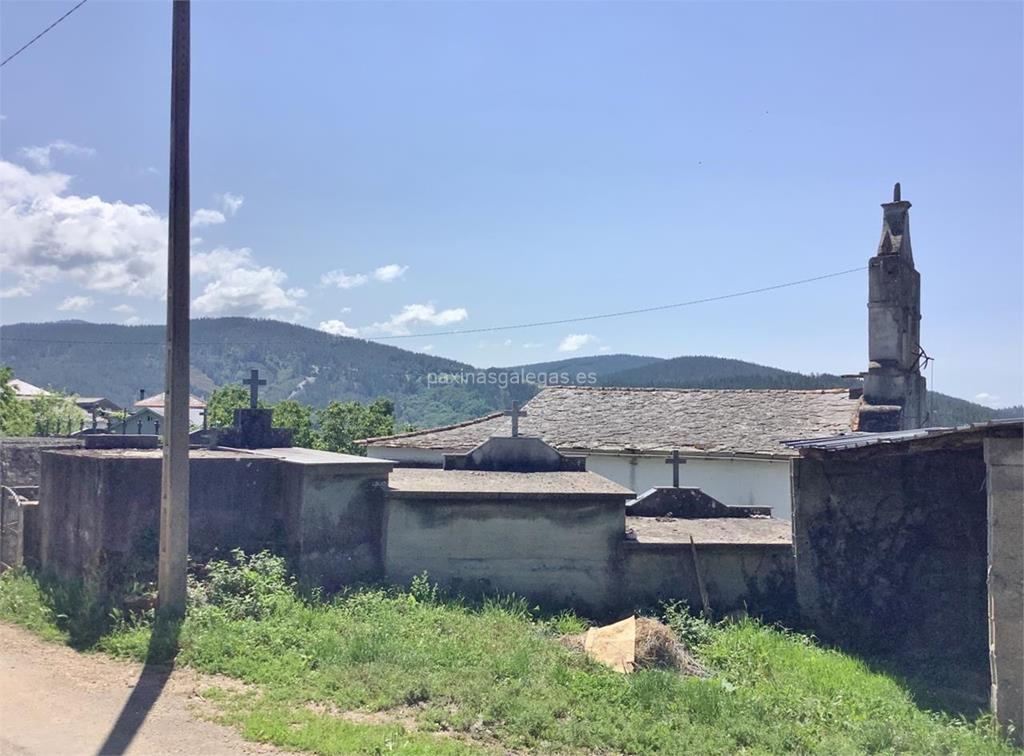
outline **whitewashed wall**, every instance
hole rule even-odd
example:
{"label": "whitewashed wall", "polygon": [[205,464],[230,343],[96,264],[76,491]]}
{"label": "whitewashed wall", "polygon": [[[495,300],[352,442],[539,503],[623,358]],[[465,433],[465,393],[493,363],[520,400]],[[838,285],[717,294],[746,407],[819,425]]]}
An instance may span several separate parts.
{"label": "whitewashed wall", "polygon": [[[745,506],[771,506],[773,518],[791,519],[789,460],[773,460],[730,458],[687,458],[686,464],[680,466],[680,485],[697,487],[726,504]],[[665,463],[662,457],[644,457],[592,454],[587,457],[587,469],[628,487],[639,494],[655,486],[668,486],[672,484],[672,466]]]}
{"label": "whitewashed wall", "polygon": [[[680,467],[680,485],[698,487],[711,496],[727,504],[745,506],[771,506],[773,517],[791,520],[790,460],[747,459],[739,458],[688,458],[686,464]],[[648,457],[602,454],[590,454],[587,458],[587,469],[629,488],[639,494],[655,486],[666,486],[672,484],[672,468],[660,457]],[[402,462],[442,465],[444,452],[439,451],[403,448],[371,447],[367,448],[370,456]]]}

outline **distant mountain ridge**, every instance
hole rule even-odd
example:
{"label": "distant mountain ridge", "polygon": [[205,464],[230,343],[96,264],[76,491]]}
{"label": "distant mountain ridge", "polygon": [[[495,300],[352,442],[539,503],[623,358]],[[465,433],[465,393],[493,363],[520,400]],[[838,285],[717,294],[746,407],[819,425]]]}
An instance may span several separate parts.
{"label": "distant mountain ridge", "polygon": [[[828,374],[809,375],[722,357],[688,356],[669,359],[627,354],[586,356],[499,368],[479,368],[457,361],[354,338],[335,336],[302,326],[275,321],[246,318],[195,319],[192,324],[192,390],[204,397],[221,385],[239,382],[254,367],[269,381],[262,394],[272,403],[290,397],[319,407],[334,399],[366,401],[385,395],[395,402],[398,421],[428,427],[474,418],[505,407],[510,399],[527,400],[537,391],[535,386],[507,382],[511,374],[567,374],[573,382],[579,374],[592,374],[597,385],[702,388],[823,388],[856,385],[856,380]],[[138,398],[140,388],[155,394],[163,385],[163,327],[87,323],[81,320],[50,323],[27,323],[0,326],[0,363],[12,366],[17,377],[37,385],[66,390],[82,395],[105,396],[125,406]],[[949,425],[1023,414],[1020,407],[997,410],[933,392],[929,400],[935,405],[930,424]],[[447,374],[484,375],[488,380],[463,383],[438,383],[435,377]]]}

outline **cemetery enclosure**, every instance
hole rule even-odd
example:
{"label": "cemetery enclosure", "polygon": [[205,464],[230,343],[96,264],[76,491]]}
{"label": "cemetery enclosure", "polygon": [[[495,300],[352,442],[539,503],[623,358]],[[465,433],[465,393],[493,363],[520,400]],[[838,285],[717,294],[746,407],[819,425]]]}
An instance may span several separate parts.
{"label": "cemetery enclosure", "polygon": [[[285,555],[303,584],[334,589],[358,582],[387,580],[401,584],[426,570],[431,580],[471,596],[514,593],[553,608],[568,607],[596,615],[608,615],[664,600],[681,599],[698,606],[700,594],[688,533],[681,531],[669,545],[660,537],[633,539],[625,533],[629,522],[654,522],[654,518],[625,517],[625,502],[632,492],[595,474],[586,472],[526,473],[393,469],[389,461],[295,448],[191,451],[190,555],[198,562],[238,547],[250,552],[266,548]],[[27,560],[66,579],[83,579],[102,588],[125,580],[146,579],[155,562],[159,507],[160,452],[154,449],[61,449],[42,452],[39,545],[29,549]],[[714,608],[724,611],[747,604],[752,612],[775,613],[793,591],[787,522],[747,519],[756,527],[781,529],[783,537],[725,544],[697,536],[697,547]]]}

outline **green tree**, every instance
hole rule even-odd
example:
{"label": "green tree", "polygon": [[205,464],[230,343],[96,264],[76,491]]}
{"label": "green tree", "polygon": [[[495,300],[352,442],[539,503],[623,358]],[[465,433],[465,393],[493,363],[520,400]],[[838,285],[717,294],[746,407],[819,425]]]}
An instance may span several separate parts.
{"label": "green tree", "polygon": [[35,425],[31,409],[28,402],[18,399],[9,383],[13,376],[13,370],[6,366],[0,366],[0,436],[29,436],[35,433]]}
{"label": "green tree", "polygon": [[[211,395],[206,407],[208,424],[211,428],[232,426],[234,422],[234,409],[249,408],[250,401],[248,388],[235,384],[229,384],[216,389]],[[259,406],[265,406],[261,400]]]}
{"label": "green tree", "polygon": [[369,405],[364,405],[357,402],[343,402],[333,401],[317,412],[318,431],[314,440],[315,448],[325,450],[352,454],[365,455],[365,449],[353,443],[358,439],[392,434],[394,427],[394,405],[390,400],[381,398],[376,400]]}
{"label": "green tree", "polygon": [[308,405],[302,404],[294,400],[284,400],[273,406],[273,426],[281,428],[289,428],[294,430],[293,445],[299,447],[314,448],[314,434],[312,426],[312,408]]}
{"label": "green tree", "polygon": [[32,398],[29,403],[37,435],[66,435],[81,430],[90,417],[87,413],[77,406],[74,396],[58,392],[52,392]]}

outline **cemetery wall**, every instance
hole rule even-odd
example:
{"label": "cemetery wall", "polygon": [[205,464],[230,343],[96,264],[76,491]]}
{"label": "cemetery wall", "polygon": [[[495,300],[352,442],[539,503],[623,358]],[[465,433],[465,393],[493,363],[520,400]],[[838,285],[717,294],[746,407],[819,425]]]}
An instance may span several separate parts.
{"label": "cemetery wall", "polygon": [[1024,444],[1020,436],[1013,438],[986,438],[984,450],[987,465],[989,570],[991,681],[990,697],[992,710],[1004,725],[1013,725],[1017,743],[1024,746],[1024,493]]}
{"label": "cemetery wall", "polygon": [[346,584],[379,580],[384,573],[382,541],[387,471],[339,474],[334,470],[285,465],[282,471],[282,499],[286,512],[286,553],[295,560],[295,567],[304,584],[335,590]]}
{"label": "cemetery wall", "polygon": [[80,438],[46,437],[11,437],[0,439],[0,484],[13,487],[20,486],[36,486],[40,485],[41,454],[42,450],[56,448],[80,448],[85,442]]}
{"label": "cemetery wall", "polygon": [[962,660],[964,666],[977,665],[987,679],[986,526],[985,466],[980,442],[971,447],[910,453],[884,447],[796,459],[793,468],[796,585],[800,612],[818,637],[861,650],[886,653],[913,650],[921,659],[933,654]]}
{"label": "cemetery wall", "polygon": [[[71,450],[43,452],[39,510],[40,522],[39,562],[43,568],[66,580],[80,579],[103,588],[126,580],[150,578],[154,572],[159,530],[161,455],[159,451],[121,450]],[[276,460],[223,451],[193,451],[190,456],[190,492],[189,525],[190,555],[199,560],[228,553],[233,547],[253,551],[265,548],[283,549],[284,517],[279,504],[281,490]]]}
{"label": "cemetery wall", "polygon": [[717,618],[735,610],[747,610],[750,614],[773,620],[782,620],[792,617],[795,608],[793,555],[791,544],[696,544],[697,560],[693,558],[693,547],[688,543],[641,543],[625,541],[623,545],[623,594],[627,603],[635,607],[657,607],[664,602],[683,601],[694,611],[700,611],[703,604],[696,568],[698,563],[712,611]]}
{"label": "cemetery wall", "polygon": [[624,537],[624,496],[581,502],[578,497],[560,497],[556,494],[525,498],[466,499],[422,498],[391,491],[388,501],[385,532],[385,570],[388,581],[408,585],[412,578],[426,570],[431,580],[470,597],[513,593],[550,608],[569,607],[599,616],[621,605],[619,549]]}

